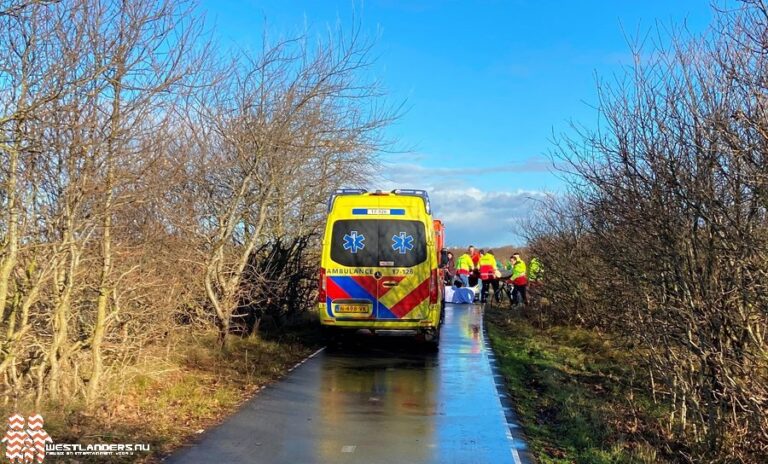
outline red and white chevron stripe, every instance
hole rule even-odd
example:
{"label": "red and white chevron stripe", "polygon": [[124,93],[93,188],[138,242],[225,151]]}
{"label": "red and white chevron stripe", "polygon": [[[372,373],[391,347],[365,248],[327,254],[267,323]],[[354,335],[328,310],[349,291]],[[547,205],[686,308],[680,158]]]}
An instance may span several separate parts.
{"label": "red and white chevron stripe", "polygon": [[34,453],[33,442],[31,438],[23,431],[17,431],[9,430],[1,441],[6,442],[6,458],[12,463],[16,462],[21,463],[23,458],[25,460],[33,458],[29,453]]}
{"label": "red and white chevron stripe", "polygon": [[51,439],[49,435],[43,430],[31,430],[28,432],[30,437],[33,441],[38,442],[51,441]]}
{"label": "red and white chevron stripe", "polygon": [[26,443],[29,438],[25,432],[21,431],[9,431],[5,435],[2,440],[2,441],[6,443],[6,452],[14,452],[21,451],[26,445]]}
{"label": "red and white chevron stripe", "polygon": [[33,451],[33,452],[38,463],[42,463],[45,457],[45,442],[52,442],[52,438],[48,434],[43,428],[44,421],[42,416],[40,414],[36,414],[27,418],[27,433],[32,442],[28,451]]}
{"label": "red and white chevron stripe", "polygon": [[28,428],[33,429],[37,429],[42,428],[44,421],[43,422],[43,418],[40,414],[36,414],[27,418],[27,424]]}
{"label": "red and white chevron stripe", "polygon": [[23,439],[27,438],[27,434],[22,430],[11,430],[7,431],[4,437],[8,439],[9,440],[14,440]]}
{"label": "red and white chevron stripe", "polygon": [[51,437],[46,434],[44,435],[40,435],[37,437],[32,439],[35,447],[44,451],[46,442],[52,442],[52,441]]}
{"label": "red and white chevron stripe", "polygon": [[25,424],[24,417],[19,414],[15,414],[8,418],[8,425],[10,429],[19,430],[23,429]]}
{"label": "red and white chevron stripe", "polygon": [[6,452],[9,453],[15,453],[23,451],[24,446],[23,442],[20,443],[16,442],[18,443],[9,443],[6,447]]}
{"label": "red and white chevron stripe", "polygon": [[[3,437],[1,441],[5,443],[6,451],[5,456],[11,464],[30,464],[36,462],[42,464],[45,457],[45,443],[54,441],[43,428],[44,421],[42,415],[36,414],[30,416],[25,419],[21,414],[15,414],[8,418],[8,429]],[[27,427],[24,431],[25,422]]]}

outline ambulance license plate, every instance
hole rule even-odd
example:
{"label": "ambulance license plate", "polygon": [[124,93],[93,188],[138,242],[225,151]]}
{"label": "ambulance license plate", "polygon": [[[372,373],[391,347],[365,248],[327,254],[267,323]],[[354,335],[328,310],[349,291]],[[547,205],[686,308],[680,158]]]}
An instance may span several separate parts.
{"label": "ambulance license plate", "polygon": [[335,304],[334,307],[334,313],[356,313],[358,314],[363,313],[369,313],[371,306],[367,304]]}

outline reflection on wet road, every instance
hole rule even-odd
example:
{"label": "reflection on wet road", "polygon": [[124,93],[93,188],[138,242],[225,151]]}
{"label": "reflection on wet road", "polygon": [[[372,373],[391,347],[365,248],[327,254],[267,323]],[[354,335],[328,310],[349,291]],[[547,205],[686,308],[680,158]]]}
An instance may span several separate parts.
{"label": "reflection on wet road", "polygon": [[482,309],[478,306],[448,306],[438,353],[426,353],[410,340],[399,338],[361,338],[340,349],[326,350],[309,360],[279,383],[264,390],[228,421],[205,435],[200,443],[175,454],[167,461],[177,463],[239,462],[270,463],[515,463],[528,461],[523,442],[511,434],[489,360],[492,356],[482,329]]}

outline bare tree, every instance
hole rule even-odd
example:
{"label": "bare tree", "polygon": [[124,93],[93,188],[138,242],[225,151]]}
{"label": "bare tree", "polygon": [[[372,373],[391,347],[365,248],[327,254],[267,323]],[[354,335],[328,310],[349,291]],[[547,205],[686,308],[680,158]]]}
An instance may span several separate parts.
{"label": "bare tree", "polygon": [[200,247],[207,298],[216,316],[220,342],[224,345],[233,312],[241,302],[242,279],[252,253],[269,238],[286,234],[289,218],[298,218],[300,222],[318,216],[317,207],[333,185],[356,181],[373,165],[375,152],[380,145],[379,130],[393,119],[393,114],[376,107],[376,100],[381,94],[376,84],[362,81],[362,73],[369,65],[369,44],[363,42],[356,29],[348,37],[341,33],[321,42],[315,50],[308,47],[306,38],[287,40],[272,46],[265,40],[264,48],[257,57],[246,56],[206,98],[193,103],[196,112],[188,132],[196,143],[189,172],[201,173],[194,182],[202,187],[204,207],[193,221],[202,240]]}
{"label": "bare tree", "polygon": [[122,203],[136,201],[135,194],[127,187],[135,184],[146,168],[155,162],[159,154],[154,149],[153,134],[169,121],[175,99],[182,95],[184,89],[194,84],[193,77],[198,73],[201,62],[193,48],[200,32],[199,24],[189,16],[191,5],[181,2],[159,2],[147,0],[93,5],[91,37],[94,60],[106,69],[100,81],[100,104],[104,115],[99,128],[100,142],[99,151],[100,177],[98,213],[101,219],[100,230],[100,273],[98,279],[98,296],[90,347],[92,355],[92,368],[88,386],[87,400],[92,404],[96,397],[103,368],[101,347],[107,327],[110,299],[115,291],[113,244],[113,219],[116,209],[122,207]]}
{"label": "bare tree", "polygon": [[171,331],[217,331],[222,345],[226,342],[233,314],[238,308],[259,306],[260,314],[302,314],[310,308],[319,231],[327,195],[338,185],[361,183],[376,164],[376,152],[384,143],[380,131],[396,114],[381,105],[382,90],[369,76],[371,44],[361,38],[359,29],[335,32],[314,42],[307,36],[265,45],[258,53],[236,53],[228,66],[219,64],[192,3],[181,0],[80,0],[44,1],[0,0],[0,187],[0,374],[5,387],[0,393],[6,403],[23,399],[60,404],[81,398],[89,409],[99,405],[107,381],[120,375],[120,368],[136,361],[146,346],[172,343]]}
{"label": "bare tree", "polygon": [[[601,129],[562,141],[557,155],[573,167],[572,201],[550,214],[532,239],[533,250],[550,260],[556,278],[565,268],[566,261],[586,266],[588,273],[570,272],[571,287],[557,284],[547,288],[553,301],[583,303],[557,310],[573,314],[587,303],[589,318],[578,313],[570,320],[620,333],[642,343],[654,388],[661,382],[671,412],[666,428],[692,446],[684,460],[758,462],[768,449],[768,397],[765,356],[768,315],[765,280],[768,257],[768,222],[766,188],[766,88],[768,65],[764,52],[768,10],[763,2],[747,2],[741,9],[719,13],[719,28],[703,38],[672,37],[672,47],[636,51],[637,62],[625,82],[600,88]],[[574,296],[574,289],[587,289]]]}
{"label": "bare tree", "polygon": [[[13,2],[1,9],[7,13],[0,16],[2,35],[0,66],[7,86],[0,96],[2,111],[0,118],[0,154],[3,158],[1,165],[3,210],[5,214],[0,229],[3,235],[0,251],[0,308],[7,328],[3,345],[4,358],[0,366],[0,372],[5,373],[7,368],[12,368],[11,377],[15,377],[17,355],[30,328],[30,310],[39,297],[41,288],[56,266],[51,254],[56,255],[56,250],[46,250],[47,226],[40,218],[45,213],[49,198],[38,183],[38,177],[45,172],[47,162],[44,154],[45,117],[58,99],[82,82],[82,77],[71,69],[73,54],[67,52],[68,47],[77,47],[77,41],[67,42],[78,35],[78,25],[69,23],[66,15],[51,9]],[[8,311],[9,295],[13,296],[10,311]]]}

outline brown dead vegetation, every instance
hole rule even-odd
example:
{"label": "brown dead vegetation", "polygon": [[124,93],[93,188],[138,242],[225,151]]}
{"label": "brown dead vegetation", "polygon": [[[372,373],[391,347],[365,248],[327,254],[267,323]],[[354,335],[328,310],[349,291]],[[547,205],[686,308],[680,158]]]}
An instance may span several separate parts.
{"label": "brown dead vegetation", "polygon": [[[334,187],[359,185],[376,165],[375,153],[382,145],[381,131],[395,115],[382,101],[384,93],[370,77],[371,46],[356,27],[270,41],[266,32],[259,50],[219,53],[193,3],[183,0],[67,0],[55,2],[0,0],[0,297],[0,398],[3,410],[38,409],[53,421],[59,410],[69,412],[59,420],[68,424],[82,408],[86,417],[127,417],[119,411],[142,402],[120,386],[133,384],[124,377],[141,366],[149,373],[167,364],[180,372],[151,375],[144,398],[151,403],[182,383],[197,362],[210,363],[174,341],[192,336],[217,345],[220,352],[240,356],[229,344],[249,351],[248,366],[278,368],[297,357],[288,344],[286,360],[265,344],[247,348],[231,335],[250,336],[267,326],[272,333],[305,323],[313,301],[317,248],[326,200]],[[212,377],[204,382],[192,375],[197,387],[220,392],[216,375],[228,375],[226,370],[206,370]],[[234,377],[250,374],[232,370]]]}
{"label": "brown dead vegetation", "polygon": [[578,130],[578,134],[561,140],[555,156],[572,168],[566,175],[571,182],[569,197],[551,201],[531,226],[530,248],[543,262],[545,281],[541,294],[552,303],[541,311],[545,321],[584,326],[623,337],[643,355],[641,366],[654,400],[670,411],[660,422],[667,435],[688,445],[675,454],[677,460],[691,462],[763,462],[768,453],[768,157],[768,56],[765,52],[768,33],[768,4],[757,0],[740,3],[737,9],[719,12],[714,29],[703,37],[663,36],[670,46],[646,46],[635,49],[636,63],[623,80],[600,86],[600,128],[596,131]]}

